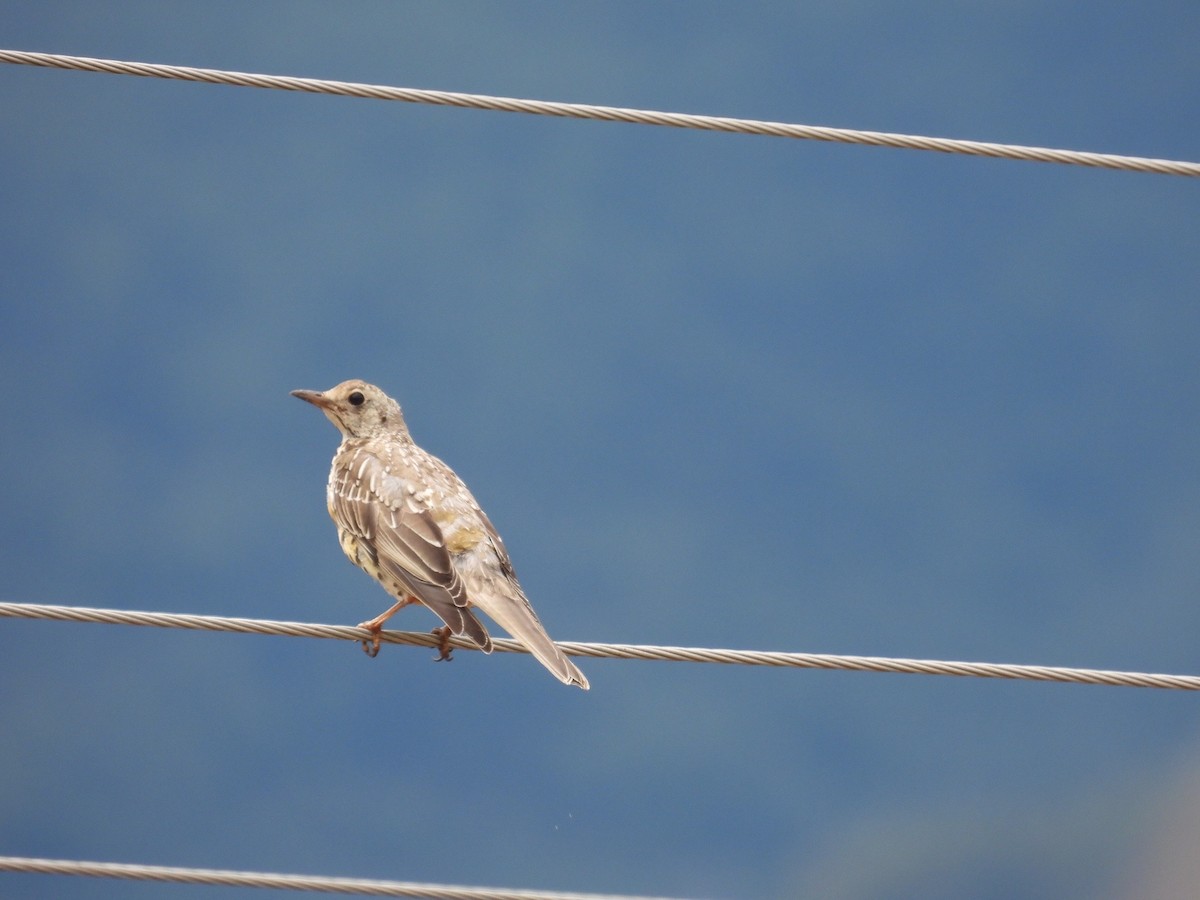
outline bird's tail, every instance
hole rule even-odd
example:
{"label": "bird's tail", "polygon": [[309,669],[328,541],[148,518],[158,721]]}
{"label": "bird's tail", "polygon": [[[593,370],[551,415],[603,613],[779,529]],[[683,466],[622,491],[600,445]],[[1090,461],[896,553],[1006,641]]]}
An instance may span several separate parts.
{"label": "bird's tail", "polygon": [[569,685],[574,684],[584,690],[589,690],[589,682],[579,669],[549,637],[524,595],[519,595],[506,602],[489,604],[487,614],[511,635],[527,647],[534,657],[538,660],[562,682]]}

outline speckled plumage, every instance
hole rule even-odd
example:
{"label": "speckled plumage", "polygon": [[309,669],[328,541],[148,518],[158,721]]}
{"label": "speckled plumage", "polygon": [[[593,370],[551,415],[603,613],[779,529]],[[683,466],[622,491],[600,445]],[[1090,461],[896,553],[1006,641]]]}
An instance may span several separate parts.
{"label": "speckled plumage", "polygon": [[328,510],[336,525],[340,544],[347,557],[379,582],[398,602],[382,615],[361,625],[378,633],[386,619],[406,605],[419,602],[433,611],[453,634],[464,636],[488,653],[492,648],[491,638],[472,608],[480,609],[518,640],[561,681],[588,689],[588,680],[550,639],[521,588],[502,540],[464,483],[446,464],[417,446],[411,438],[398,403],[375,386],[357,380],[344,382],[325,392],[296,391],[292,394],[320,408],[344,436],[332,462],[327,491]]}

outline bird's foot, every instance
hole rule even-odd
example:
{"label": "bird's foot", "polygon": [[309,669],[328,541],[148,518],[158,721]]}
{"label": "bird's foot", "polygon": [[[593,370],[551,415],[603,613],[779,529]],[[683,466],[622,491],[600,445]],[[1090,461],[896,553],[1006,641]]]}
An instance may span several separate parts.
{"label": "bird's foot", "polygon": [[361,641],[362,649],[368,656],[372,658],[376,657],[380,649],[380,633],[382,629],[382,624],[374,621],[359,623],[356,627],[368,630],[372,633],[372,637]]}
{"label": "bird's foot", "polygon": [[441,626],[443,627],[433,629],[431,633],[439,638],[438,648],[439,654],[434,661],[450,661],[452,658],[452,648],[450,645],[450,639],[452,632],[449,626]]}

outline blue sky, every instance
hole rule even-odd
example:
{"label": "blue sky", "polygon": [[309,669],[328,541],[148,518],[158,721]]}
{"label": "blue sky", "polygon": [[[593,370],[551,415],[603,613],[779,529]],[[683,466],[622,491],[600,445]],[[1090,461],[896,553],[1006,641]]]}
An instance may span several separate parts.
{"label": "blue sky", "polygon": [[[465,477],[505,537],[524,585],[552,635],[568,639],[1016,662],[1185,673],[1200,671],[1200,422],[1197,183],[1188,179],[1,66],[0,368],[9,403],[0,441],[0,593],[7,600],[355,624],[384,609],[387,596],[341,557],[322,497],[337,433],[287,391],[365,377],[401,400],[415,438]],[[435,667],[424,650],[390,647],[370,661],[349,643],[3,620],[0,634],[0,853],[580,891],[738,897],[1166,897],[1188,880],[1200,816],[1195,697],[1168,692],[660,663],[583,661],[592,692],[567,690],[527,657],[461,654]],[[67,5],[7,2],[0,32],[8,48],[1197,160],[1200,11],[1192,4],[833,4],[259,3]],[[162,896],[164,888],[1,875],[5,897]],[[429,629],[433,616],[408,609],[394,627]],[[235,897],[237,890],[190,888],[190,896]]]}

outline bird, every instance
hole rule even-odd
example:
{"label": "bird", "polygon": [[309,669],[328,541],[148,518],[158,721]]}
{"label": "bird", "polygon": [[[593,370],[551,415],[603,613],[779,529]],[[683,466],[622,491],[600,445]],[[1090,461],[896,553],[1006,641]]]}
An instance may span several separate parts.
{"label": "bird", "polygon": [[348,380],[326,391],[296,390],[290,394],[319,408],[341,433],[342,440],[334,456],[327,485],[327,506],[345,556],[383,586],[396,602],[380,615],[357,626],[373,633],[362,647],[372,658],[378,653],[382,626],[391,616],[412,603],[426,606],[445,624],[433,632],[440,637],[440,659],[450,659],[449,635],[462,636],[488,654],[494,643],[475,610],[484,612],[521,643],[561,682],[589,690],[589,680],[550,638],[521,587],[501,537],[463,481],[448,465],[414,443],[398,402],[376,386],[360,380]]}

